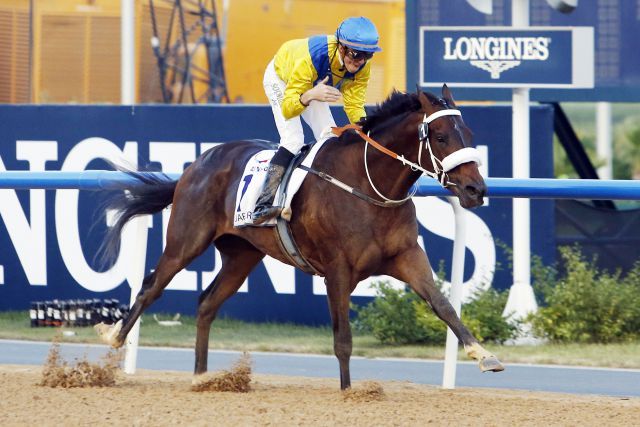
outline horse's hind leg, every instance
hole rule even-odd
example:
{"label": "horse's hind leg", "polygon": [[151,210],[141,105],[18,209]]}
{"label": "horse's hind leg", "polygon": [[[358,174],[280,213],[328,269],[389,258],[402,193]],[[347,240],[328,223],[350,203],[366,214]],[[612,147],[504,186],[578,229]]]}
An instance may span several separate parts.
{"label": "horse's hind leg", "polygon": [[164,289],[175,275],[206,249],[211,243],[215,230],[212,218],[203,215],[194,220],[192,209],[199,209],[193,206],[184,208],[174,205],[167,231],[167,241],[165,249],[156,267],[155,271],[144,278],[142,286],[130,311],[121,324],[110,326],[101,324],[95,326],[103,340],[115,348],[121,347],[124,343],[127,335],[145,309],[160,297]]}
{"label": "horse's hind leg", "polygon": [[203,291],[199,298],[199,304],[197,316],[197,327],[195,353],[195,363],[194,374],[201,374],[207,371],[209,334],[211,325],[221,305],[238,290],[251,271],[265,255],[242,239],[229,236],[224,236],[216,241],[216,247],[220,250],[222,261],[221,269],[209,287]]}
{"label": "horse's hind leg", "polygon": [[409,284],[413,290],[429,304],[436,315],[448,325],[462,343],[468,356],[479,361],[481,371],[501,371],[505,368],[495,356],[483,348],[462,322],[449,302],[436,287],[432,276],[431,269],[427,256],[418,245],[395,257],[393,265],[389,266],[388,274]]}

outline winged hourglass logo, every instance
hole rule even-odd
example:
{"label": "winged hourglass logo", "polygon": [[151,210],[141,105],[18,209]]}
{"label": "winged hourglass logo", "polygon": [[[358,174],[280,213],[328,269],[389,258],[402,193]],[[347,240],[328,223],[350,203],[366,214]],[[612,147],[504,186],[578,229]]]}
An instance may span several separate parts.
{"label": "winged hourglass logo", "polygon": [[476,67],[486,71],[490,72],[492,79],[500,79],[500,73],[520,65],[521,61],[487,61],[489,60],[482,61],[476,60],[474,61],[470,61],[470,64]]}

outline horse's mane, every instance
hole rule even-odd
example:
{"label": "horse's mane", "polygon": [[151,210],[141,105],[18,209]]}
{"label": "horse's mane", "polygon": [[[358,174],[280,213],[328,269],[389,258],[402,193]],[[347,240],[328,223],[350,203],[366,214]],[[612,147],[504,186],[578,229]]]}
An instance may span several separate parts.
{"label": "horse's mane", "polygon": [[[372,134],[380,132],[403,120],[408,115],[422,108],[418,93],[407,93],[394,90],[383,103],[379,103],[368,112],[367,116],[362,118],[357,124],[361,126],[363,132],[367,134],[371,132]],[[342,135],[341,140],[343,144],[362,141],[363,140],[354,133],[348,132]],[[451,108],[446,101],[435,96],[429,93],[425,93],[433,105],[442,105],[443,108]]]}
{"label": "horse's mane", "polygon": [[406,93],[394,90],[385,101],[376,105],[370,113],[357,123],[362,126],[363,132],[367,133],[392,118],[398,117],[403,117],[407,114],[418,110],[422,107],[416,93]]}

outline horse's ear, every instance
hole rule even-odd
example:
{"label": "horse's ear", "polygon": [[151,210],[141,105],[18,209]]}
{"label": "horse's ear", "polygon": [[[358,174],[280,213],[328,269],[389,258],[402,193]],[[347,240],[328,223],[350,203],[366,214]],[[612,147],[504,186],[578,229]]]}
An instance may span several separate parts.
{"label": "horse's ear", "polygon": [[423,111],[428,112],[433,110],[433,105],[437,104],[439,99],[432,94],[428,92],[419,91],[418,96]]}
{"label": "horse's ear", "polygon": [[446,84],[443,84],[442,90],[442,94],[443,98],[447,103],[448,105],[452,107],[456,107],[452,94],[450,90]]}

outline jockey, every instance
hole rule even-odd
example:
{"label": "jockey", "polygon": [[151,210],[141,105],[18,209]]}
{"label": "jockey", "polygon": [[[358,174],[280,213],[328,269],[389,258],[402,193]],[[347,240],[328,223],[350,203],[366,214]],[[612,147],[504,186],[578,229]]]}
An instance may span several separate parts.
{"label": "jockey", "polygon": [[343,99],[344,109],[351,123],[355,123],[366,115],[364,108],[365,95],[370,75],[369,59],[382,49],[378,46],[379,37],[375,25],[366,17],[351,17],[342,22],[334,35],[323,35],[287,41],[280,48],[266,69],[263,82],[265,92],[270,102],[280,137],[279,147],[271,161],[263,188],[252,217],[253,224],[258,225],[278,215],[281,208],[272,206],[278,186],[289,163],[299,152],[305,143],[300,115],[311,128],[316,140],[331,136],[331,127],[336,126],[328,104]]}

